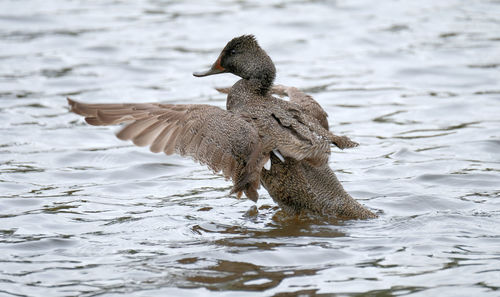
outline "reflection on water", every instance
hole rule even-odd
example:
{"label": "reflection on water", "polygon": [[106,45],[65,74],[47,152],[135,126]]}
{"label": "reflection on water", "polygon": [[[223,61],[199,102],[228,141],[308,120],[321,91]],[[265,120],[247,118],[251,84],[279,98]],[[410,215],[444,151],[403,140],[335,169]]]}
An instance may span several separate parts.
{"label": "reflection on water", "polygon": [[[4,1],[0,3],[0,251],[0,295],[4,296],[220,296],[342,296],[362,294],[381,296],[496,296],[499,288],[500,154],[499,15],[499,2],[421,1],[416,2],[268,1],[253,3],[242,1],[185,2],[169,1],[52,1]],[[116,127],[90,127],[66,109],[66,95],[90,102],[139,102],[204,103],[225,107],[225,98],[212,87],[232,85],[237,78],[227,75],[196,80],[190,73],[208,67],[224,44],[235,35],[254,33],[276,63],[279,83],[300,87],[314,96],[328,111],[333,131],[356,139],[362,146],[348,151],[334,151],[330,162],[349,193],[381,215],[379,219],[367,221],[330,221],[316,217],[286,217],[263,189],[258,203],[229,196],[230,184],[191,160],[151,153],[113,138]]]}

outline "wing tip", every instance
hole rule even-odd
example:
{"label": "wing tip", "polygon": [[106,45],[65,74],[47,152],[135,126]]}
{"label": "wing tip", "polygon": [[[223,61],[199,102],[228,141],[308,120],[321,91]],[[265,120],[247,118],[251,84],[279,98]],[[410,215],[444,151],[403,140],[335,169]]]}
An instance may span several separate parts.
{"label": "wing tip", "polygon": [[66,97],[67,102],[70,108],[70,111],[74,112],[74,109],[76,105],[78,102],[69,97]]}
{"label": "wing tip", "polygon": [[216,90],[221,93],[224,94],[229,94],[231,87],[215,87],[215,91]]}

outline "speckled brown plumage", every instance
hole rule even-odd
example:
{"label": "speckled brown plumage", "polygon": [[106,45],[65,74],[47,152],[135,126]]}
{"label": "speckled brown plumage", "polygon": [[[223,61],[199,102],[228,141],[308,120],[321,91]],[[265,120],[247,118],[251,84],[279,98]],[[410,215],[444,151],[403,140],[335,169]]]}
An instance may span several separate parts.
{"label": "speckled brown plumage", "polygon": [[[255,202],[258,196],[257,189],[261,181],[273,198],[286,212],[297,213],[304,211],[345,218],[368,218],[376,217],[345,192],[328,165],[331,143],[342,149],[358,146],[346,136],[337,136],[328,130],[327,114],[316,101],[296,88],[274,85],[275,67],[268,55],[262,50],[253,36],[245,35],[229,41],[209,71],[194,73],[197,77],[229,72],[242,78],[229,89],[220,89],[228,93],[226,110],[208,105],[181,105],[152,103],[136,104],[87,104],[68,99],[72,111],[85,117],[87,122],[93,125],[106,125],[129,122],[117,135],[120,139],[129,140],[140,146],[149,145],[153,152],[177,153],[183,156],[189,156],[217,172],[222,171],[224,176],[233,180],[232,194],[243,192]],[[289,102],[276,98],[272,94],[290,97]],[[267,160],[271,160],[270,171],[263,168]]]}
{"label": "speckled brown plumage", "polygon": [[207,166],[215,172],[221,171],[226,178],[232,178],[234,185],[231,193],[245,192],[246,196],[256,201],[258,197],[257,190],[260,183],[260,171],[266,160],[263,154],[260,140],[256,129],[240,117],[232,113],[214,106],[206,105],[183,105],[148,103],[142,104],[87,104],[78,102],[68,98],[71,111],[83,116],[88,123],[94,125],[110,125],[125,122],[130,122],[116,135],[121,140],[131,140],[138,146],[149,145],[152,152],[163,152],[169,155],[175,153],[185,156],[189,156]]}
{"label": "speckled brown plumage", "polygon": [[[328,165],[312,166],[309,162],[301,161],[287,157],[283,163],[276,156],[271,155],[271,166],[270,170],[263,169],[261,175],[261,183],[276,203],[285,211],[292,214],[307,212],[347,219],[366,219],[378,217],[367,209],[355,200],[346,192],[334,173]],[[275,85],[269,90],[273,94],[289,97],[290,102],[298,104],[302,111],[315,118],[324,127],[328,129],[327,114],[313,98],[294,87]],[[230,88],[217,88],[218,92],[229,93]],[[345,137],[346,144],[339,146],[343,148],[348,147],[351,141]]]}
{"label": "speckled brown plumage", "polygon": [[309,164],[309,163],[288,158],[283,162],[273,155],[271,158],[272,164],[270,170],[263,169],[261,175],[261,182],[276,203],[285,211],[292,214],[298,214],[306,212],[336,217],[342,219],[365,219],[378,217],[375,214],[367,209],[351,197],[344,189],[331,169],[327,164],[316,167]]}

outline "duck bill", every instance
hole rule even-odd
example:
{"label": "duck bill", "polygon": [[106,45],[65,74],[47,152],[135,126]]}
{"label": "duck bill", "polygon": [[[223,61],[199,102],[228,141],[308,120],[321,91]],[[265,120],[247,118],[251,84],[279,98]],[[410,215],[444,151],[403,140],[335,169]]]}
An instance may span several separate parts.
{"label": "duck bill", "polygon": [[193,75],[197,77],[202,77],[216,74],[225,73],[228,71],[223,67],[222,67],[220,63],[221,62],[221,58],[219,55],[219,57],[209,70],[200,72],[194,72]]}

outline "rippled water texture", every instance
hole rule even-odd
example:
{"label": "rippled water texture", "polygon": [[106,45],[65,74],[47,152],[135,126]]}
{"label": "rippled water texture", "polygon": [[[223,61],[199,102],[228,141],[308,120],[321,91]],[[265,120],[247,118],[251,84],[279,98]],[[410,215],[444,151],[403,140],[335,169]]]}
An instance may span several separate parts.
{"label": "rippled water texture", "polygon": [[[254,1],[0,1],[0,8],[0,296],[349,296],[367,293],[371,296],[500,296],[500,1]],[[313,95],[329,112],[332,129],[361,143],[360,147],[345,151],[334,150],[330,163],[349,192],[365,205],[381,214],[379,219],[364,221],[326,221],[319,218],[291,218],[283,216],[263,189],[255,211],[252,201],[229,196],[230,183],[188,159],[151,153],[114,138],[117,127],[93,127],[67,110],[66,95],[87,102],[140,102],[203,103],[225,106],[225,97],[212,88],[233,84],[237,78],[228,74],[199,79],[190,73],[209,67],[229,38],[253,32],[278,66],[277,83],[298,86]]]}

